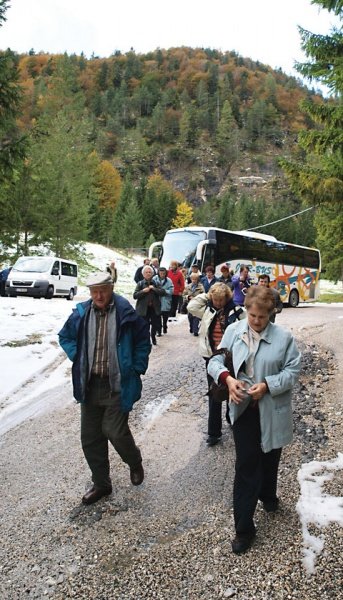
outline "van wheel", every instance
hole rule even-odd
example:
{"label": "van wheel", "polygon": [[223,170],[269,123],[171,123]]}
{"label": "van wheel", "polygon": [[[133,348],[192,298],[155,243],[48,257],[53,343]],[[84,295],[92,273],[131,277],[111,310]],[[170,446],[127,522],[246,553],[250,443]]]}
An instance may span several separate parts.
{"label": "van wheel", "polygon": [[290,292],[289,299],[289,306],[294,308],[298,306],[299,302],[299,295],[296,289],[294,289]]}
{"label": "van wheel", "polygon": [[49,286],[46,293],[45,298],[48,299],[52,299],[54,293],[54,289],[53,286]]}
{"label": "van wheel", "polygon": [[70,289],[69,293],[66,297],[66,299],[71,301],[72,299],[73,301],[74,295],[74,290],[72,289]]}

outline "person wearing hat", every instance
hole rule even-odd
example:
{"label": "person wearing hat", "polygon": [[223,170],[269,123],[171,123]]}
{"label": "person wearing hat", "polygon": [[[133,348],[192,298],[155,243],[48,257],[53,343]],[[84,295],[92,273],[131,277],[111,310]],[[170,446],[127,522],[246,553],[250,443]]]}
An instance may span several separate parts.
{"label": "person wearing hat", "polygon": [[89,276],[86,282],[91,296],[89,300],[78,303],[59,333],[59,343],[72,362],[73,397],[81,404],[81,441],[84,454],[92,474],[93,486],[83,495],[82,502],[89,505],[112,493],[108,447],[109,440],[129,469],[132,485],[140,485],[144,478],[141,452],[136,445],[128,424],[129,414],[135,402],[140,399],[142,386],[141,375],[146,372],[151,349],[148,326],[125,298],[113,292],[113,280],[108,272],[98,272]]}

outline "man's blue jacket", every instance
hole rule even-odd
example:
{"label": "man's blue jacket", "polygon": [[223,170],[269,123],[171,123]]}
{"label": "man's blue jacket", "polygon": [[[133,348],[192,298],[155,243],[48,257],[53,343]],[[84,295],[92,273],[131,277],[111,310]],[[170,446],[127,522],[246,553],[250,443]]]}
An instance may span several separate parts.
{"label": "man's blue jacket", "polygon": [[[116,310],[117,342],[117,353],[121,378],[121,409],[126,412],[130,411],[134,403],[141,397],[142,385],[140,376],[146,372],[151,348],[148,324],[143,318],[139,317],[134,309],[126,299],[117,294],[113,294]],[[75,398],[79,402],[85,402],[85,398],[88,381],[89,366],[87,362],[87,324],[92,303],[91,299],[77,305],[59,333],[59,342],[66,354],[73,363],[72,368],[73,393]]]}

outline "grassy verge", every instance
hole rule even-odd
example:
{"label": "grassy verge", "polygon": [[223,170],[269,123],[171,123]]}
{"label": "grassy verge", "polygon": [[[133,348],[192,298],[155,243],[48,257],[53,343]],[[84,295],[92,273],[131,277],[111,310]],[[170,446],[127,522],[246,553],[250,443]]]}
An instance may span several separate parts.
{"label": "grassy verge", "polygon": [[343,302],[343,293],[337,292],[333,293],[324,293],[320,294],[318,301],[319,302],[328,303],[332,303]]}

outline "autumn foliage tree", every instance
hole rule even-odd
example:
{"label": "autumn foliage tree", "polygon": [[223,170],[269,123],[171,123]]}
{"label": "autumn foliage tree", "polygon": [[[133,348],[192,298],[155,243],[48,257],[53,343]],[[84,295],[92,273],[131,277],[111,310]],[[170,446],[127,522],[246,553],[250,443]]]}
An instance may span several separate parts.
{"label": "autumn foliage tree", "polygon": [[183,201],[176,205],[176,215],[172,223],[172,227],[179,228],[186,227],[191,225],[193,221],[193,209],[188,202]]}

